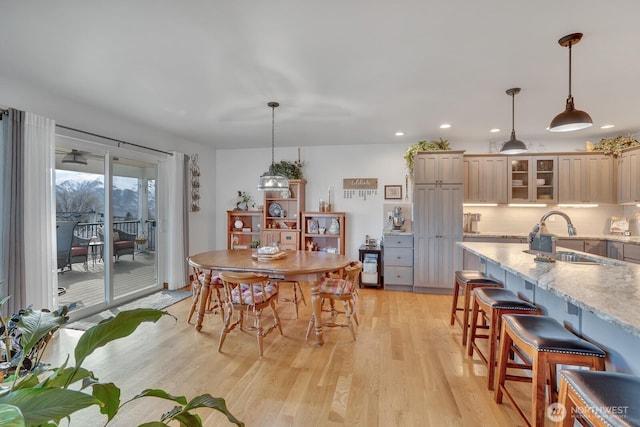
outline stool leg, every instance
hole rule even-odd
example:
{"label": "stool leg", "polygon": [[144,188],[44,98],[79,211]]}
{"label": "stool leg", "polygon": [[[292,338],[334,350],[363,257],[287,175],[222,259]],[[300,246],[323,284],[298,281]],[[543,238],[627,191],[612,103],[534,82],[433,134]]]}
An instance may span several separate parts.
{"label": "stool leg", "polygon": [[512,344],[512,339],[506,332],[506,328],[503,326],[500,336],[500,350],[496,377],[495,392],[494,396],[497,403],[502,403],[503,395],[503,388],[505,383],[507,366]]}
{"label": "stool leg", "polygon": [[478,316],[479,314],[479,304],[474,297],[472,300],[472,308],[471,321],[468,345],[467,348],[467,352],[468,356],[472,357],[474,352],[474,347],[476,336]]}
{"label": "stool leg", "polygon": [[489,331],[489,345],[488,366],[488,390],[494,390],[496,361],[496,348],[498,337],[498,332],[500,328],[501,317],[500,310],[496,310],[491,313],[491,317]]}
{"label": "stool leg", "polygon": [[467,337],[469,325],[469,321],[470,307],[469,302],[470,298],[470,294],[472,286],[467,283],[464,287],[463,315],[463,323],[462,327],[463,331],[462,336],[462,345],[465,346],[467,342]]}
{"label": "stool leg", "polygon": [[532,421],[531,425],[538,427],[544,427],[545,418],[546,388],[547,370],[549,366],[549,362],[545,352],[535,352],[533,356],[532,365],[533,369],[532,374],[532,407],[531,409]]}
{"label": "stool leg", "polygon": [[560,408],[564,408],[565,413],[564,414],[565,416],[561,424],[564,427],[573,427],[575,420],[574,414],[576,405],[574,400],[570,398],[569,394],[569,390],[568,383],[562,378],[560,386],[559,399],[559,403],[561,404]]}
{"label": "stool leg", "polygon": [[455,321],[458,301],[460,288],[460,284],[458,280],[454,280],[454,288],[452,305],[451,312],[450,321],[450,325],[453,326],[455,325]]}

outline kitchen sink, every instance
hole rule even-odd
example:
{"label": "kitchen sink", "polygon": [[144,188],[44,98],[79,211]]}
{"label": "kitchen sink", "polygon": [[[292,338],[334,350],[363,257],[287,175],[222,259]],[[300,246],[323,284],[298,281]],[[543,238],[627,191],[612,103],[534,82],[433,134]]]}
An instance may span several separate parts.
{"label": "kitchen sink", "polygon": [[[598,260],[592,258],[586,257],[578,253],[569,251],[558,251],[554,254],[549,254],[545,256],[555,260],[563,262],[579,264],[597,264],[604,265],[608,263],[602,261]],[[530,254],[537,255],[539,254],[532,252],[528,250],[523,251]]]}

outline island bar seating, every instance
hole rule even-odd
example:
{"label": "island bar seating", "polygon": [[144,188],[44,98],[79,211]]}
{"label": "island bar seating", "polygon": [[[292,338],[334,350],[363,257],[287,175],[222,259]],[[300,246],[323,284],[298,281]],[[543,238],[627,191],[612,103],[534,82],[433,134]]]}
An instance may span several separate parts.
{"label": "island bar seating", "polygon": [[[595,345],[575,335],[566,329],[556,320],[548,316],[519,314],[507,314],[502,317],[502,327],[500,341],[500,349],[495,390],[495,401],[502,404],[503,394],[509,399],[519,415],[527,425],[543,427],[545,422],[545,387],[548,380],[549,388],[549,403],[557,402],[557,364],[568,365],[585,366],[593,370],[604,371],[606,353]],[[529,420],[517,403],[514,397],[506,387],[506,381],[532,382],[532,390],[531,420]],[[532,377],[507,375],[507,368],[523,368],[532,370]],[[526,361],[522,364],[509,361],[512,351]]]}
{"label": "island bar seating", "polygon": [[[466,347],[469,324],[469,318],[471,307],[471,291],[476,288],[481,287],[503,287],[502,283],[498,280],[491,277],[480,271],[474,270],[461,270],[455,272],[455,278],[450,320],[450,325],[454,326],[457,321],[462,329],[462,345]],[[460,292],[464,293],[463,307],[458,307],[458,301]],[[457,315],[457,311],[463,311],[462,321]]]}
{"label": "island bar seating", "polygon": [[[245,314],[254,317],[254,326],[246,329],[255,330],[259,348],[259,356],[263,357],[263,339],[276,328],[283,335],[281,324],[275,303],[278,299],[278,284],[269,281],[269,276],[265,274],[234,272],[222,272],[218,275],[222,281],[224,289],[224,327],[219,339],[218,351],[221,352],[226,336],[238,325],[241,331],[245,330],[243,323]],[[265,329],[262,323],[262,310],[268,307],[272,308],[273,324]],[[237,314],[237,318],[232,324],[232,317]]]}
{"label": "island bar seating", "polygon": [[565,427],[573,426],[577,415],[578,421],[586,420],[593,427],[626,426],[640,426],[640,377],[628,374],[607,372],[576,370],[561,370],[560,377],[560,385],[559,402],[564,410],[564,417],[561,425]]}
{"label": "island bar seating", "polygon": [[[539,310],[535,305],[519,298],[514,292],[501,288],[478,288],[473,290],[473,307],[471,317],[471,326],[468,347],[468,355],[472,357],[475,349],[483,362],[487,365],[488,377],[488,390],[494,390],[495,367],[497,356],[497,346],[501,328],[501,319],[503,314],[538,314]],[[475,339],[489,339],[488,355],[483,354]],[[479,334],[477,328],[488,329],[488,334]],[[479,316],[483,322],[478,324]]]}

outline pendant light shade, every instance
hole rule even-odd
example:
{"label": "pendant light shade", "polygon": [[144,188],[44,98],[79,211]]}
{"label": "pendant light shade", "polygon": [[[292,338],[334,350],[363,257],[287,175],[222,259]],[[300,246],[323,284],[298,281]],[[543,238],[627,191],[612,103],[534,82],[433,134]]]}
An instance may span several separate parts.
{"label": "pendant light shade", "polygon": [[289,181],[285,176],[277,175],[273,172],[275,164],[274,159],[274,135],[275,123],[274,118],[275,112],[275,108],[279,107],[279,102],[270,102],[267,104],[272,110],[272,162],[268,174],[260,177],[258,186],[256,187],[260,190],[289,190]]}
{"label": "pendant light shade", "polygon": [[70,153],[67,154],[62,158],[61,163],[87,165],[87,159],[83,156],[81,152],[75,149],[72,149]]}
{"label": "pendant light shade", "polygon": [[588,113],[575,109],[574,100],[571,92],[572,72],[572,65],[571,56],[572,46],[578,43],[582,39],[583,33],[574,33],[561,38],[558,42],[561,46],[569,48],[569,94],[566,103],[565,111],[557,115],[551,122],[549,130],[555,132],[564,132],[582,129],[592,126],[592,120]]}
{"label": "pendant light shade", "polygon": [[515,113],[515,94],[519,93],[521,89],[519,88],[511,88],[506,91],[506,94],[512,96],[512,127],[511,136],[509,140],[504,143],[500,151],[501,154],[519,154],[527,152],[527,147],[525,143],[521,141],[516,138],[514,123]]}

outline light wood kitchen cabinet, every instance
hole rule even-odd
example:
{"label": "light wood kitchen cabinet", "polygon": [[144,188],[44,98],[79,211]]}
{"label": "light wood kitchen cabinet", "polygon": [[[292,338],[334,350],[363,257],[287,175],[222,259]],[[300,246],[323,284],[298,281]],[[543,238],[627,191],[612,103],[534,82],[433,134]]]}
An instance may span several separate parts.
{"label": "light wood kitchen cabinet", "polygon": [[613,161],[611,157],[603,154],[586,154],[558,155],[558,203],[599,203],[610,204],[615,203]]}
{"label": "light wood kitchen cabinet", "polygon": [[463,174],[463,155],[464,151],[434,151],[432,152],[419,152],[415,155],[414,162],[414,184],[462,184]]}
{"label": "light wood kitchen cabinet", "polygon": [[623,252],[624,248],[624,244],[621,242],[612,241],[608,241],[607,244],[607,257],[615,259],[622,260],[624,259],[624,254]]}
{"label": "light wood kitchen cabinet", "polygon": [[584,240],[584,252],[601,256],[606,257],[607,255],[607,240]]}
{"label": "light wood kitchen cabinet", "polygon": [[467,155],[464,159],[463,179],[464,183],[464,203],[495,203],[504,204],[508,202],[508,193],[507,188],[509,165],[509,157],[501,156]]}
{"label": "light wood kitchen cabinet", "polygon": [[280,243],[281,250],[296,250],[300,249],[300,235],[301,231],[300,220],[301,214],[305,209],[305,191],[306,181],[302,179],[300,180],[289,180],[290,184],[290,188],[288,192],[279,190],[264,190],[264,201],[262,225],[262,230],[260,236],[261,245],[269,245],[273,243]]}
{"label": "light wood kitchen cabinet", "polygon": [[414,279],[413,288],[414,292],[424,292],[449,293],[453,287],[453,278],[454,272],[462,268],[462,249],[456,245],[457,241],[462,241],[463,185],[415,185],[414,190]]}
{"label": "light wood kitchen cabinet", "polygon": [[[311,244],[314,250],[341,254],[345,255],[345,238],[346,216],[344,212],[302,212],[301,222],[303,239],[302,250],[308,250]],[[337,221],[338,226],[337,230],[330,227],[334,220]]]}
{"label": "light wood kitchen cabinet", "polygon": [[227,249],[244,249],[252,247],[258,242],[260,238],[261,220],[262,212],[258,211],[249,211],[233,210],[227,212]]}
{"label": "light wood kitchen cabinet", "polygon": [[618,157],[617,172],[617,204],[640,203],[640,146],[623,151],[622,155]]}
{"label": "light wood kitchen cabinet", "polygon": [[509,170],[508,193],[508,203],[550,203],[557,202],[557,156],[523,156],[521,157],[510,157],[511,164]]}
{"label": "light wood kitchen cabinet", "polygon": [[401,290],[408,291],[412,290],[413,282],[414,248],[413,235],[384,234],[384,257],[383,264],[384,288],[390,290]]}

